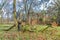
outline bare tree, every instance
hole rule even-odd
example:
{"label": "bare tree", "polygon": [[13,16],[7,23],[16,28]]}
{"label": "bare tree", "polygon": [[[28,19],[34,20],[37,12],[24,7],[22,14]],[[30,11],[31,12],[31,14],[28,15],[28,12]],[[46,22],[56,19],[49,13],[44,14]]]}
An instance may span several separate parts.
{"label": "bare tree", "polygon": [[[30,16],[30,12],[32,8],[33,0],[30,0],[31,1],[30,4],[27,3],[28,2],[28,0],[23,0],[24,1],[24,4],[25,5],[24,8],[25,8],[25,12],[27,14],[27,20],[29,25],[29,20],[30,20],[30,17],[29,16]],[[29,6],[28,6],[29,5]],[[30,22],[31,22],[31,21]]]}
{"label": "bare tree", "polygon": [[2,12],[3,7],[7,4],[6,3],[7,0],[5,0],[0,7],[0,14],[1,18],[0,16],[1,20],[1,24],[2,22],[2,16],[3,10]]}

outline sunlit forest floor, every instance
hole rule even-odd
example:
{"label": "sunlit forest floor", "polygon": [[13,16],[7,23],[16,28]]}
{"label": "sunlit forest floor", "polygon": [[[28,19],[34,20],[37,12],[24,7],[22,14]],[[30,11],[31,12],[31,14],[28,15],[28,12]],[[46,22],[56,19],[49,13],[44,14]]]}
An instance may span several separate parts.
{"label": "sunlit forest floor", "polygon": [[[14,28],[9,31],[1,31],[4,29],[10,28],[8,27],[12,25],[8,24],[10,25],[4,25],[0,24],[0,40],[60,40],[60,27],[56,27],[54,28],[50,27],[42,32],[43,29],[47,27],[47,25],[34,25],[37,26],[36,29],[32,29],[34,30],[34,32],[26,31],[30,28],[26,28],[28,29],[24,31],[19,31],[18,33],[17,28],[17,27]],[[29,25],[28,27],[30,27]]]}

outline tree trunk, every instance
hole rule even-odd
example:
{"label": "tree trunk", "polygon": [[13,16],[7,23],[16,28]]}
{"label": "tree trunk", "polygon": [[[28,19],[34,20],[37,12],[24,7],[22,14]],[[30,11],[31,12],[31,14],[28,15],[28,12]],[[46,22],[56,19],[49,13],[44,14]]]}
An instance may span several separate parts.
{"label": "tree trunk", "polygon": [[5,31],[8,31],[12,29],[13,27],[17,27],[18,29],[18,31],[20,31],[21,21],[20,23],[18,19],[17,21],[16,10],[16,0],[13,0],[13,8],[14,18],[14,22],[15,24]]}
{"label": "tree trunk", "polygon": [[16,24],[17,27],[17,23],[16,12],[16,0],[13,0],[13,9],[14,17],[14,21]]}
{"label": "tree trunk", "polygon": [[14,17],[14,21],[17,28],[18,26],[18,32],[20,29],[19,30],[20,26],[19,27],[20,24],[17,19],[16,12],[16,0],[13,0],[13,9]]}

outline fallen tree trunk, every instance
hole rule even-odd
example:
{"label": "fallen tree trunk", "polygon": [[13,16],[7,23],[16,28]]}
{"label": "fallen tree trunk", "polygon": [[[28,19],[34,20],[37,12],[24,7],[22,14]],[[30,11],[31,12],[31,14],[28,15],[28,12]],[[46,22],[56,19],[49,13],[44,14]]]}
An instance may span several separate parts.
{"label": "fallen tree trunk", "polygon": [[16,25],[14,23],[14,25],[7,29],[3,29],[3,31],[8,31],[15,27]]}
{"label": "fallen tree trunk", "polygon": [[[14,25],[7,29],[4,29],[4,31],[8,31],[17,26],[16,25],[15,23]],[[22,22],[18,22],[17,29],[18,27],[18,31],[20,31],[21,23]]]}

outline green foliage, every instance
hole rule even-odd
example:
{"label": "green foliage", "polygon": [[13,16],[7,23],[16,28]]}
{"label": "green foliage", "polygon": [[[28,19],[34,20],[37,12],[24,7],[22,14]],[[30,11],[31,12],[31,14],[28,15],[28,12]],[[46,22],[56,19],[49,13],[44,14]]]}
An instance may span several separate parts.
{"label": "green foliage", "polygon": [[49,26],[38,25],[32,26],[27,25],[22,27],[21,26],[21,30],[26,31],[38,32],[43,30],[47,27]]}
{"label": "green foliage", "polygon": [[29,25],[25,25],[27,26],[23,26],[22,25],[21,30],[26,31],[28,31],[30,29]]}

